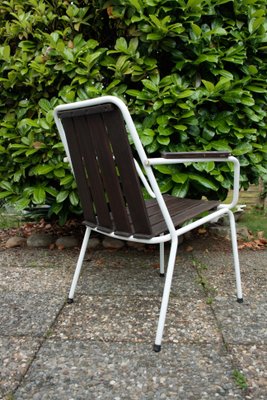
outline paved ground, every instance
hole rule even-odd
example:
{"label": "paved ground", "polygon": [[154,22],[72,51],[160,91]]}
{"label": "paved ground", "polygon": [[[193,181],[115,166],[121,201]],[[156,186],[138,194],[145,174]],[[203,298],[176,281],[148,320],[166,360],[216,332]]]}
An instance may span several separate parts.
{"label": "paved ground", "polygon": [[156,354],[152,350],[164,280],[158,276],[158,250],[140,251],[131,249],[115,251],[100,250],[87,254],[74,305],[64,303],[79,250],[9,249],[0,251],[0,295],[1,299],[0,350],[0,398],[5,399],[106,400],[181,399],[185,400],[216,399],[267,399],[266,298],[266,284],[267,250],[260,251],[242,250],[240,253],[245,303],[239,305],[235,300],[235,287],[230,246],[213,245],[208,251],[209,241],[205,240],[199,247],[192,244],[191,252],[183,245],[178,256],[161,352]]}

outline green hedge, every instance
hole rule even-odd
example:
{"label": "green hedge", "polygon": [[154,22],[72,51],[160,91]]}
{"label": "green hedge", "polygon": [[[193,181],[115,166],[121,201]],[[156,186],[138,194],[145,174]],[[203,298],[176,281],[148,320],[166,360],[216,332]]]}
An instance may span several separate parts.
{"label": "green hedge", "polygon": [[[69,213],[79,212],[79,202],[74,181],[68,167],[63,161],[63,150],[53,121],[52,110],[57,104],[108,94],[120,96],[128,104],[147,152],[157,156],[162,149],[173,151],[202,150],[229,150],[241,160],[241,185],[245,188],[267,174],[266,108],[267,92],[267,25],[265,0],[186,0],[139,0],[81,1],[11,0],[2,2],[0,13],[0,188],[0,198],[15,201],[18,208],[44,204],[51,204],[50,215],[57,214],[63,222]],[[208,162],[201,164],[190,163],[185,166],[159,166],[156,171],[162,190],[180,196],[219,198],[224,199],[231,185],[231,165]]]}

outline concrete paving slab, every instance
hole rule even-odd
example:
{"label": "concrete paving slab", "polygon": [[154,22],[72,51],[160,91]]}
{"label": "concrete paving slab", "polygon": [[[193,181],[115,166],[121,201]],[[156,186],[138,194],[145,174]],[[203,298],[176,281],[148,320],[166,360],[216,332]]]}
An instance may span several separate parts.
{"label": "concrete paving slab", "polygon": [[11,292],[4,292],[0,294],[1,314],[0,335],[5,336],[16,336],[31,335],[34,337],[39,337],[45,334],[57,316],[64,303],[64,297],[49,292],[45,293],[35,293],[25,292],[21,293]]}
{"label": "concrete paving slab", "polygon": [[229,350],[233,356],[234,361],[243,374],[246,378],[248,382],[249,386],[249,391],[252,399],[259,399],[266,400],[267,378],[267,349],[266,345],[262,345],[254,343],[250,345],[230,345]]}
{"label": "concrete paving slab", "polygon": [[13,249],[4,250],[0,251],[0,263],[1,267],[4,266],[14,267],[47,268],[55,268],[59,267],[72,268],[73,264],[76,261],[79,254],[79,249],[66,250],[62,251],[58,250],[53,250],[40,248],[36,249],[24,248],[11,248]]}
{"label": "concrete paving slab", "polygon": [[231,362],[221,347],[217,345],[195,346],[188,345],[180,346],[168,345],[162,353],[157,354],[151,351],[151,347],[146,344],[118,343],[98,343],[79,341],[66,341],[48,340],[39,353],[24,381],[14,396],[18,400],[28,399],[37,400],[41,399],[82,400],[86,399],[117,400],[145,400],[180,399],[195,400],[226,399],[242,399],[241,393],[235,385],[231,375]]}
{"label": "concrete paving slab", "polygon": [[[122,295],[131,293],[138,296],[151,294],[157,296],[162,296],[165,279],[159,276],[159,257],[151,254],[122,251],[114,257],[110,252],[97,252],[86,257],[83,270],[77,288],[77,293],[88,294],[115,294]],[[203,297],[203,291],[201,287],[197,282],[198,278],[190,256],[178,256],[177,258],[172,286],[172,295],[176,295],[182,297],[187,296],[196,298]]]}
{"label": "concrete paving slab", "polygon": [[27,337],[0,337],[0,358],[1,362],[0,375],[0,398],[4,398],[4,396],[16,389],[24,375],[25,375],[31,363],[34,356],[40,345],[40,341],[38,339],[34,339]]}
{"label": "concrete paving slab", "polygon": [[[152,298],[143,296],[139,297],[135,296],[91,296],[79,295],[74,303],[65,307],[58,319],[54,330],[53,337],[97,340],[104,341],[119,341],[150,342],[152,347],[155,338],[160,304],[161,299],[156,297]],[[198,300],[193,303],[186,300],[182,300],[172,297],[170,300],[165,328],[164,340],[170,342],[195,342],[199,343],[214,342],[219,342],[221,337],[209,306],[202,300]]]}
{"label": "concrete paving slab", "polygon": [[225,341],[229,343],[251,344],[255,343],[255,335],[257,338],[257,343],[262,345],[267,343],[267,321],[266,317],[267,301],[253,301],[249,303],[247,302],[240,304],[239,303],[223,299],[216,300],[211,304],[215,314]]}
{"label": "concrete paving slab", "polygon": [[[212,254],[202,253],[196,253],[195,256],[196,265],[198,266],[199,272],[207,281],[208,285],[216,290],[214,297],[224,297],[228,298],[236,296],[236,288],[233,259],[232,255],[228,253],[220,253],[213,257]],[[267,252],[263,251],[240,251],[240,267],[244,300],[251,302],[253,298],[256,299],[264,299],[266,295],[267,287],[266,271],[267,267]]]}
{"label": "concrete paving slab", "polygon": [[37,293],[48,292],[52,292],[66,296],[73,276],[73,271],[68,268],[63,267],[59,268],[42,267],[19,267],[1,266],[0,271],[0,291],[21,292],[32,292]]}

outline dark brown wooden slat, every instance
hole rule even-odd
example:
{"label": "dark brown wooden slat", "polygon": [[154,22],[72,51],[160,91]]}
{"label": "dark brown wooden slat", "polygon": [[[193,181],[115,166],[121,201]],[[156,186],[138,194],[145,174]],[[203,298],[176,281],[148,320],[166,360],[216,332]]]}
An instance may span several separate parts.
{"label": "dark brown wooden slat", "polygon": [[80,152],[80,148],[79,139],[76,130],[75,126],[72,119],[66,119],[62,121],[66,136],[71,157],[75,178],[77,184],[79,196],[84,214],[85,219],[87,219],[94,227],[96,224],[96,220],[92,201],[91,192],[89,187]]}
{"label": "dark brown wooden slat", "polygon": [[113,104],[107,103],[108,104],[95,105],[97,106],[90,107],[86,107],[69,110],[59,111],[58,115],[61,120],[65,118],[69,118],[81,116],[96,114],[113,111],[115,106]]}
{"label": "dark brown wooden slat", "polygon": [[144,237],[151,236],[152,233],[149,219],[147,213],[139,180],[134,163],[133,158],[126,131],[124,122],[120,112],[117,108],[114,112],[103,115],[109,134],[111,140],[116,162],[120,172],[120,178],[123,190],[131,217],[132,223],[134,226],[135,235],[140,235]]}
{"label": "dark brown wooden slat", "polygon": [[[101,172],[102,180],[106,193],[113,220],[114,228],[115,232],[119,233],[128,237],[132,232],[125,206],[125,202],[117,174],[115,161],[114,160],[111,143],[107,134],[107,129],[102,114],[97,114],[88,116],[87,119],[88,128],[91,132],[92,143],[94,147],[97,156],[99,168]],[[93,126],[91,125],[93,120]]]}
{"label": "dark brown wooden slat", "polygon": [[[92,118],[90,128],[88,128],[87,119],[86,115],[73,118],[74,123],[80,143],[81,148],[80,151],[80,156],[83,162],[86,172],[88,179],[88,183],[91,188],[91,195],[93,199],[93,203],[97,217],[97,221],[99,225],[103,226],[107,231],[113,231],[113,225],[110,217],[110,213],[108,205],[106,200],[106,196],[97,160],[93,142],[92,137],[94,136],[95,124],[94,118]],[[84,186],[80,188],[80,192],[84,190]]]}
{"label": "dark brown wooden slat", "polygon": [[163,158],[170,159],[178,159],[189,158],[187,159],[196,158],[204,158],[202,159],[208,158],[212,158],[216,159],[223,158],[228,158],[231,154],[230,152],[226,151],[201,151],[199,152],[162,152],[161,155]]}
{"label": "dark brown wooden slat", "polygon": [[[203,212],[208,211],[218,206],[221,203],[217,201],[209,201],[186,199],[182,199],[176,198],[165,194],[164,199],[169,210],[174,224],[176,228],[188,220],[196,217]],[[160,210],[157,216],[154,215],[151,219],[153,233],[158,235],[166,230],[166,225],[162,218]],[[185,204],[188,203],[188,206]],[[149,214],[149,207],[148,212]]]}

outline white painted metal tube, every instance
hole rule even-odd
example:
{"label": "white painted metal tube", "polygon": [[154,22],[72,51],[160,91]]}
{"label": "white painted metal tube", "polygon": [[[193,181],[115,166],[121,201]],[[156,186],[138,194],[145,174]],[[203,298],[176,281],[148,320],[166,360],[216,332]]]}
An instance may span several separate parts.
{"label": "white painted metal tube", "polygon": [[237,298],[239,301],[243,299],[241,281],[240,267],[238,251],[237,240],[236,229],[236,225],[234,215],[232,211],[231,210],[227,210],[227,212],[229,216],[231,232],[232,247],[233,253],[235,272],[236,282],[237,294]]}
{"label": "white painted metal tube", "polygon": [[84,236],[83,241],[78,260],[73,278],[70,291],[69,294],[69,299],[73,299],[75,291],[80,274],[84,258],[87,248],[87,246],[89,239],[91,231],[92,230],[88,227],[86,227],[85,235]]}
{"label": "white painted metal tube", "polygon": [[219,217],[228,212],[228,210],[227,206],[216,211],[211,214],[201,218],[201,219],[195,221],[190,223],[189,224],[182,227],[177,230],[176,229],[176,234],[179,236],[185,233],[202,225],[210,221],[215,218]]}
{"label": "white painted metal tube", "polygon": [[230,156],[226,158],[205,158],[184,159],[186,158],[180,159],[179,158],[173,159],[166,159],[162,157],[160,158],[148,158],[145,162],[146,165],[153,166],[153,165],[180,164],[196,162],[207,162],[211,161],[216,162],[232,162],[234,165],[234,171],[233,194],[232,203],[228,204],[221,205],[217,208],[226,207],[230,209],[236,206],[238,202],[239,194],[240,167],[239,161],[235,156]]}
{"label": "white painted metal tube", "polygon": [[230,161],[230,157],[228,158],[211,158],[213,157],[207,158],[187,158],[189,159],[183,158],[168,159],[166,158],[161,157],[159,158],[148,158],[145,162],[146,165],[158,165],[177,164],[181,163],[180,164],[196,162],[207,162],[211,161],[218,162],[226,162]]}
{"label": "white painted metal tube", "polygon": [[161,242],[159,246],[160,246],[160,274],[163,275],[164,275],[165,271],[165,259],[164,255],[165,257],[164,250],[164,242]]}
{"label": "white painted metal tube", "polygon": [[157,330],[155,342],[156,347],[157,346],[161,346],[161,344],[163,333],[168,305],[171,286],[176,256],[177,251],[178,243],[177,237],[174,237],[171,243],[171,246],[168,264],[165,283],[162,300],[161,305],[160,313]]}
{"label": "white painted metal tube", "polygon": [[137,161],[134,159],[135,166],[138,174],[141,180],[149,195],[153,198],[155,198],[156,197],[150,186]]}

